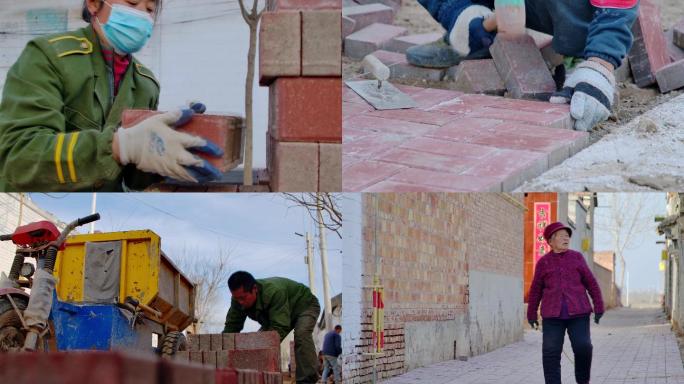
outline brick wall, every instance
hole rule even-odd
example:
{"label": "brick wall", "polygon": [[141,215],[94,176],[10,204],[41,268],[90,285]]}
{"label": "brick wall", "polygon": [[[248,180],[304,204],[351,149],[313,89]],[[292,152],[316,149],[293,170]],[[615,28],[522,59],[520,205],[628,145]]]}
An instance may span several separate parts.
{"label": "brick wall", "polygon": [[[452,338],[426,337],[423,343],[430,343],[442,352],[431,357],[433,362],[460,357],[460,353],[470,354],[469,342],[453,335],[461,333],[467,336],[467,317],[469,309],[469,269],[503,277],[519,285],[518,291],[522,290],[522,200],[520,196],[507,198],[494,194],[403,193],[399,194],[364,194],[362,220],[355,220],[349,227],[345,218],[345,232],[361,226],[363,235],[361,262],[361,271],[354,270],[347,278],[348,271],[345,267],[345,279],[356,279],[360,273],[363,286],[371,286],[377,266],[385,292],[385,352],[376,362],[379,379],[400,374],[417,365],[410,358],[409,349],[415,346],[406,344],[409,332],[415,341],[416,335],[431,330],[440,331]],[[363,291],[361,312],[356,316],[345,316],[344,328],[355,328],[359,322],[358,337],[345,337],[345,342],[353,344],[344,346],[344,371],[345,383],[364,383],[372,381],[373,359],[362,354],[370,351],[371,337],[371,304],[369,289],[345,285],[344,297]],[[511,302],[522,308],[522,294],[517,292],[519,303]],[[345,253],[345,258],[358,258],[358,252],[351,254]],[[494,333],[494,329],[483,329],[487,337]],[[429,359],[421,359],[423,363],[430,363]]]}

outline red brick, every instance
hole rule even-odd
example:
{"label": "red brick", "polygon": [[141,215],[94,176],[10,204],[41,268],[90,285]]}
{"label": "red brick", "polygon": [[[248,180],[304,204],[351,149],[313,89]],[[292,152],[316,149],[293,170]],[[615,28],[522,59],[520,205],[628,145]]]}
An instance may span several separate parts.
{"label": "red brick", "polygon": [[406,183],[401,183],[387,180],[370,186],[363,190],[363,192],[391,192],[395,193],[414,192],[452,192],[452,190],[448,188],[445,188]]}
{"label": "red brick", "polygon": [[470,60],[464,61],[455,68],[457,68],[453,74],[453,88],[466,93],[478,93],[496,95],[504,95],[506,88],[502,79],[497,70],[493,60]]}
{"label": "red brick", "polygon": [[447,90],[432,88],[425,88],[424,90],[411,95],[411,97],[416,104],[418,109],[429,111],[443,103],[448,103],[462,96],[462,92],[451,90]]}
{"label": "red brick", "polygon": [[356,24],[355,20],[349,17],[343,15],[342,20],[342,39],[346,38],[348,35],[354,32]]}
{"label": "red brick", "polygon": [[347,36],[345,39],[344,47],[345,55],[352,58],[359,59],[377,50],[382,49],[395,37],[406,34],[407,28],[386,24],[374,23]]}
{"label": "red brick", "polygon": [[546,114],[523,111],[518,111],[514,113],[510,110],[485,107],[474,110],[465,116],[472,117],[505,120],[516,122],[524,122],[536,125],[569,129],[572,127],[572,120],[569,114],[547,113]]}
{"label": "red brick", "polygon": [[394,52],[387,50],[382,49],[373,52],[372,54],[380,61],[384,64],[389,67],[394,65],[398,63],[405,62],[405,54]]}
{"label": "red brick", "polygon": [[300,76],[302,61],[301,62],[302,51],[301,40],[302,32],[300,12],[264,12],[261,17],[259,33],[259,83],[263,86],[270,84],[275,78],[283,76]]}
{"label": "red brick", "polygon": [[441,80],[445,73],[445,70],[439,69],[419,67],[411,65],[407,62],[405,54],[382,49],[372,53],[377,58],[390,69],[390,78],[395,79],[421,79],[433,81],[437,81]]}
{"label": "red brick", "polygon": [[228,354],[229,350],[222,350],[220,351],[216,351],[216,367],[219,368],[225,368],[229,367],[229,365]]}
{"label": "red brick", "polygon": [[500,177],[502,180],[502,191],[509,191],[517,187],[525,181],[538,176],[548,169],[548,156],[543,153],[519,150],[511,150],[503,149],[496,154],[486,158],[473,167],[462,173],[464,175],[471,175],[481,177]]}
{"label": "red brick", "polygon": [[389,42],[386,46],[387,50],[401,53],[405,53],[407,49],[413,46],[418,45],[429,43],[433,42],[443,37],[443,33],[425,33],[421,34],[417,34],[405,36],[396,37]]}
{"label": "red brick", "polygon": [[207,351],[211,350],[211,334],[200,334],[200,339],[199,346],[201,351]]}
{"label": "red brick", "polygon": [[279,141],[320,142],[341,142],[342,128],[342,85],[340,78],[312,77],[304,77],[300,78],[278,78],[270,87],[270,95],[269,100],[272,117],[269,122],[270,134]]}
{"label": "red brick", "polygon": [[252,369],[260,371],[269,371],[271,372],[280,370],[280,365],[279,361],[280,355],[280,349],[269,348],[267,349],[239,349],[228,351],[228,365],[230,368],[241,369]]}
{"label": "red brick", "polygon": [[191,351],[198,351],[200,350],[199,346],[199,342],[200,338],[199,335],[193,334],[188,334],[187,339],[188,350]]}
{"label": "red brick", "polygon": [[561,114],[570,114],[570,106],[566,104],[553,104],[548,102],[524,100],[509,99],[505,98],[503,99],[499,99],[488,107],[505,109],[513,111],[521,111],[541,113],[546,114],[550,113]]}
{"label": "red brick", "polygon": [[318,186],[319,148],[319,143],[283,142],[278,142],[271,139],[270,149],[267,150],[271,157],[271,163],[269,166],[269,171],[271,178],[271,189],[275,192],[297,192],[316,191]]}
{"label": "red brick", "polygon": [[555,83],[532,37],[525,35],[524,37],[512,40],[496,38],[490,49],[491,54],[494,60],[496,67],[512,97],[515,98],[538,99],[548,100],[549,96],[555,91]]}
{"label": "red brick", "polygon": [[196,363],[203,363],[203,356],[202,351],[190,351],[189,358],[190,356],[190,361]]}
{"label": "red brick", "polygon": [[470,142],[476,137],[482,134],[483,129],[497,125],[501,123],[501,120],[478,118],[465,118],[459,118],[426,135],[438,139],[465,142],[465,143]]}
{"label": "red brick", "polygon": [[16,353],[0,353],[0,382],[4,383],[21,384],[47,383],[56,384],[89,383],[108,384],[142,384],[157,383],[160,375],[159,359],[153,356],[146,355],[124,354],[116,352],[89,351],[85,352]]}
{"label": "red brick", "polygon": [[353,2],[363,5],[368,4],[372,4],[376,3],[385,5],[392,8],[394,12],[398,11],[401,5],[401,0],[353,0]]}
{"label": "red brick", "polygon": [[213,351],[217,351],[222,349],[223,338],[223,334],[219,333],[217,334],[211,334],[210,339],[210,350]]}
{"label": "red brick", "polygon": [[673,34],[673,43],[680,48],[684,48],[684,19],[682,19],[672,28]]}
{"label": "red brick", "polygon": [[406,184],[413,184],[421,186],[429,192],[434,187],[447,189],[453,191],[470,191],[501,192],[501,179],[497,177],[463,175],[419,169],[409,168],[391,177],[388,181]]}
{"label": "red brick", "polygon": [[236,370],[230,369],[218,369],[216,372],[216,384],[238,384],[238,375]]}
{"label": "red brick", "polygon": [[485,132],[472,140],[472,143],[490,147],[525,150],[539,152],[549,153],[566,144],[567,142],[549,137],[541,137],[533,135],[525,135],[518,131],[504,131],[498,130],[496,128]]}
{"label": "red brick", "polygon": [[240,350],[247,349],[280,348],[280,335],[275,331],[266,331],[260,332],[239,333],[235,334],[235,348]]}
{"label": "red brick", "polygon": [[378,160],[393,163],[404,165],[410,167],[437,171],[458,173],[465,170],[468,166],[472,165],[471,160],[463,157],[447,156],[409,150],[398,148],[387,153],[379,157]]}
{"label": "red brick", "polygon": [[[491,154],[496,151],[494,148],[482,145],[477,145],[466,143],[453,142],[426,137],[418,137],[403,143],[400,148],[427,153],[447,156],[458,157],[466,159],[479,159]],[[475,139],[473,142],[477,142]]]}
{"label": "red brick", "polygon": [[190,352],[188,351],[177,351],[173,356],[175,360],[183,361],[188,362],[186,361],[190,361]]}
{"label": "red brick", "polygon": [[267,9],[270,11],[279,10],[289,10],[304,9],[308,10],[313,9],[339,9],[342,7],[341,0],[267,0]]}
{"label": "red brick", "polygon": [[394,19],[394,13],[392,8],[382,4],[370,4],[366,5],[361,5],[342,8],[342,15],[350,18],[355,21],[355,31],[360,30],[374,23],[392,24]]}
{"label": "red brick", "polygon": [[663,33],[665,37],[669,55],[672,62],[677,61],[684,59],[684,48],[681,48],[674,44],[673,37],[673,32],[671,29],[664,32]]}
{"label": "red brick", "polygon": [[665,39],[662,33],[663,29],[661,24],[659,7],[649,0],[641,0],[638,9],[638,17],[632,28],[634,38],[633,45],[628,55],[631,68],[635,83],[640,87],[644,87],[656,83],[655,72],[670,62],[669,54],[667,48]]}
{"label": "red brick", "polygon": [[380,117],[375,117],[364,114],[353,118],[346,119],[344,122],[344,129],[351,128],[375,132],[390,133],[404,134],[406,135],[417,136],[425,134],[437,128],[438,126],[404,121],[397,119],[392,119]]}
{"label": "red brick", "polygon": [[217,355],[216,351],[203,351],[202,354],[202,360],[204,364],[205,365],[210,366],[215,368],[216,367]]}
{"label": "red brick", "polygon": [[[159,383],[170,384],[185,384],[189,383],[198,384],[216,384],[216,372],[215,368],[196,364],[185,363],[162,360],[161,363],[161,375]],[[82,381],[86,383],[91,381]],[[134,374],[138,374],[137,370]]]}
{"label": "red brick", "polygon": [[366,105],[353,103],[344,102],[342,106],[343,109],[342,114],[342,119],[344,120],[351,117],[361,115],[361,114],[375,110],[371,105],[367,104]]}
{"label": "red brick", "polygon": [[228,350],[235,349],[235,333],[223,333],[222,336],[222,349],[224,350]]}
{"label": "red brick", "polygon": [[264,384],[263,373],[256,370],[246,369],[237,369],[238,379],[238,384]]}
{"label": "red brick", "polygon": [[[242,147],[244,123],[242,118],[224,115],[195,114],[189,122],[181,127],[177,128],[178,131],[202,137],[213,142],[224,150],[224,156],[218,159],[201,154],[198,155],[203,158],[223,172],[225,172],[236,167],[242,163],[242,155],[240,148]],[[134,125],[148,117],[161,113],[157,111],[132,109],[123,111],[122,118],[122,128],[128,128]]]}
{"label": "red brick", "polygon": [[454,116],[446,113],[442,113],[434,111],[424,111],[417,109],[394,109],[390,110],[377,110],[366,113],[365,116],[374,117],[379,117],[384,118],[424,124],[428,125],[439,126],[443,125],[455,119]]}
{"label": "red brick", "polygon": [[341,31],[341,14],[339,10],[323,10],[319,11],[302,11],[302,76],[341,76],[341,54],[342,50]]}
{"label": "red brick", "polygon": [[397,147],[408,140],[411,136],[389,133],[380,133],[378,134],[370,134],[359,138],[353,141],[345,141],[343,145],[345,156],[352,156],[356,158],[360,158],[371,159],[376,158],[389,151]]}
{"label": "red brick", "polygon": [[320,153],[319,182],[318,190],[322,192],[338,192],[342,191],[342,144],[331,144],[321,143],[319,149]]}
{"label": "red brick", "polygon": [[359,192],[368,186],[377,183],[390,177],[406,167],[396,164],[373,161],[357,162],[343,170],[343,190],[346,192]]}
{"label": "red brick", "polygon": [[656,78],[661,92],[663,93],[684,87],[684,60],[679,60],[679,61],[669,64],[656,71]]}
{"label": "red brick", "polygon": [[281,373],[279,372],[264,372],[263,374],[264,380],[264,384],[282,384],[283,382],[283,378]]}

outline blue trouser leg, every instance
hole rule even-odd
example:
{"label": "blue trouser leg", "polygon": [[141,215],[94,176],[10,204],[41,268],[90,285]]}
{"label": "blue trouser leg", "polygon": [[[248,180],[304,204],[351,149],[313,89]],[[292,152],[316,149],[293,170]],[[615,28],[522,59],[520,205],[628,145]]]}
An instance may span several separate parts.
{"label": "blue trouser leg", "polygon": [[583,58],[590,24],[593,18],[594,8],[588,0],[526,0],[526,24],[528,28],[541,32],[553,35],[552,45],[555,51],[563,55]]}
{"label": "blue trouser leg", "polygon": [[589,383],[592,359],[593,348],[590,335],[590,317],[588,316],[568,320],[567,330],[571,343],[575,358],[575,374],[577,383],[584,384]]}
{"label": "blue trouser leg", "polygon": [[561,384],[561,368],[560,363],[564,340],[566,327],[566,321],[558,319],[543,319],[543,336],[542,355],[544,376],[546,384]]}

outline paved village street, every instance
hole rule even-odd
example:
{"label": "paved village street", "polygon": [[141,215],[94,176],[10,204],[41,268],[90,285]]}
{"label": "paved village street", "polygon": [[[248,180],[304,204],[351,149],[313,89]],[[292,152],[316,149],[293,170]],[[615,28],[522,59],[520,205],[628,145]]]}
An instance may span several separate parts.
{"label": "paved village street", "polygon": [[[684,383],[684,369],[675,337],[661,309],[637,309],[622,308],[608,311],[599,325],[594,324],[592,315],[592,337],[593,347],[592,384],[642,383],[647,384]],[[533,331],[528,328],[525,333],[524,340],[501,348],[489,353],[471,358],[467,361],[449,361],[414,370],[406,374],[383,381],[384,384],[430,383],[435,384],[470,384],[505,383],[544,384],[541,358],[542,336],[541,331]],[[566,335],[562,360],[562,377],[564,383],[575,383],[573,363],[570,359],[574,359],[569,340]]]}

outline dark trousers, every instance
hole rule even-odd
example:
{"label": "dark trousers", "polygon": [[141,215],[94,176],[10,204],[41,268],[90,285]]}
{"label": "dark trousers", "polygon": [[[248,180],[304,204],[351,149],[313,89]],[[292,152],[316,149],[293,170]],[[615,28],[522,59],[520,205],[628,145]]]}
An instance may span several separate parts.
{"label": "dark trousers", "polygon": [[294,341],[296,369],[296,384],[312,384],[317,383],[319,379],[318,370],[318,356],[313,338],[313,333],[320,311],[320,306],[317,299],[314,299],[309,308],[299,315],[294,326]]}
{"label": "dark trousers", "polygon": [[558,319],[543,319],[543,344],[542,348],[544,377],[546,384],[561,384],[561,364],[560,364],[566,329],[569,336],[574,354],[575,374],[577,383],[582,384],[589,383],[591,367],[593,347],[591,343],[590,330],[590,316],[584,316],[582,317],[564,320]]}

